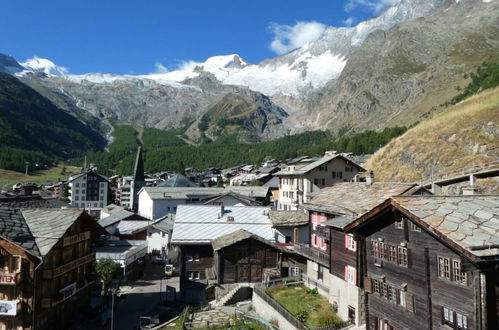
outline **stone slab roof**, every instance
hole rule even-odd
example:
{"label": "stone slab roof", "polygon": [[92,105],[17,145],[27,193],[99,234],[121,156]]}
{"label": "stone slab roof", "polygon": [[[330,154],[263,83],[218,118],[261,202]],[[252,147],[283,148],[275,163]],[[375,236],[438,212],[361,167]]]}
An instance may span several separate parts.
{"label": "stone slab roof", "polygon": [[406,192],[411,190],[417,184],[407,183],[394,183],[376,182],[372,184],[367,184],[363,182],[345,182],[335,184],[332,186],[321,189],[320,192],[313,196],[308,203],[303,204],[304,209],[329,213],[342,214],[357,217],[369,211],[378,205],[382,203],[391,197],[404,194]]}
{"label": "stone slab roof", "polygon": [[197,188],[191,187],[145,187],[140,191],[144,190],[153,200],[170,199],[187,199],[192,196],[198,196],[196,197],[206,196],[206,197],[220,194],[231,191],[241,195],[257,198],[263,198],[267,197],[269,191],[269,187],[259,186],[229,186],[225,188],[212,187],[208,188],[201,187]]}
{"label": "stone slab roof", "polygon": [[117,223],[123,220],[129,220],[133,218],[135,219],[133,220],[146,220],[146,218],[145,218],[127,210],[119,210],[112,213],[107,217],[98,220],[99,225],[100,225],[104,228],[108,227]]}
{"label": "stone slab roof", "polygon": [[499,196],[432,196],[418,197],[414,196],[394,197],[393,204],[412,219],[417,221],[423,227],[440,237],[451,241],[458,247],[477,257],[499,256]]}
{"label": "stone slab roof", "polygon": [[73,223],[80,217],[83,212],[81,209],[23,209],[21,212],[30,231],[35,241],[41,256],[44,257],[62,237]]}
{"label": "stone slab roof", "polygon": [[19,246],[29,253],[37,257],[41,256],[35,241],[35,239],[30,230],[20,210],[2,207],[0,207],[0,236],[9,241]]}
{"label": "stone slab roof", "polygon": [[297,226],[304,225],[308,224],[308,218],[306,213],[300,210],[296,211],[271,210],[269,213],[270,220],[274,226],[282,227],[291,226]]}
{"label": "stone slab roof", "polygon": [[0,207],[13,208],[13,209],[28,208],[59,208],[64,207],[69,208],[73,207],[71,205],[60,200],[52,198],[43,198],[40,196],[32,195],[34,196],[9,196],[11,197],[4,196],[0,196]]}
{"label": "stone slab roof", "polygon": [[313,162],[301,167],[297,167],[294,171],[283,170],[276,173],[275,175],[302,175],[334,159],[342,159],[346,162],[356,167],[361,171],[365,171],[365,169],[351,159],[348,158],[340,154],[333,154],[331,155],[325,156],[318,159]]}

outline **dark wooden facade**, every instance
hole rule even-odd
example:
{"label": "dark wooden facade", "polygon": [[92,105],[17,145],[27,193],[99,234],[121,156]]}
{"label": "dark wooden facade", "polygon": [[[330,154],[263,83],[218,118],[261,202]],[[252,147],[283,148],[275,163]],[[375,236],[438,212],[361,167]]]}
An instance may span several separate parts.
{"label": "dark wooden facade", "polygon": [[[81,312],[82,308],[90,303],[91,287],[93,283],[92,268],[92,263],[95,259],[95,253],[93,253],[93,241],[99,236],[107,232],[85,213],[82,214],[43,258],[36,257],[19,246],[0,238],[0,261],[2,268],[0,272],[0,300],[18,300],[16,316],[0,316],[0,325],[8,329],[61,329],[74,321],[75,314]],[[13,274],[15,275],[15,281],[5,280]]]}
{"label": "dark wooden facade", "polygon": [[183,282],[197,282],[207,284],[207,280],[213,279],[212,272],[214,261],[214,256],[212,246],[207,244],[203,245],[180,245],[181,257],[181,267],[180,271]]}
{"label": "dark wooden facade", "polygon": [[357,263],[357,242],[351,246],[349,244],[349,239],[354,237],[347,235],[343,230],[332,228],[330,230],[330,273],[335,276],[347,280],[348,275],[346,270],[349,266],[355,268],[355,274],[354,278],[356,283],[351,284],[358,284],[360,276],[359,275],[359,267]]}
{"label": "dark wooden facade", "polygon": [[216,267],[218,270],[218,283],[223,284],[249,282],[261,282],[263,278],[265,269],[277,269],[279,266],[279,253],[277,249],[256,239],[249,238],[217,251],[217,259],[218,263]]}
{"label": "dark wooden facade", "polygon": [[[367,329],[497,329],[497,279],[499,275],[497,268],[485,271],[430,234],[410,219],[406,218],[395,208],[387,208],[361,226],[353,229],[360,239],[362,270],[365,276],[362,282],[366,293]],[[484,275],[489,288],[482,288],[480,283]]]}

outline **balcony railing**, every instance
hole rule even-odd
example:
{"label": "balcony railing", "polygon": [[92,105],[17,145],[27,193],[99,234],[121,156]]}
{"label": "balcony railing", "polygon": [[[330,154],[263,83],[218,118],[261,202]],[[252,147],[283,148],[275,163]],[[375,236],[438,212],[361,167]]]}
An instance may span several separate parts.
{"label": "balcony railing", "polygon": [[320,250],[317,248],[311,247],[307,245],[299,243],[295,243],[294,246],[294,251],[304,256],[309,259],[313,260],[315,262],[319,263],[324,266],[329,268],[330,267],[329,262],[329,256],[327,252]]}
{"label": "balcony railing", "polygon": [[82,265],[91,262],[95,260],[95,253],[91,253],[89,254],[77,259],[75,259],[63,265],[53,269],[47,269],[43,270],[43,279],[49,279],[57,277]]}
{"label": "balcony railing", "polygon": [[22,282],[22,281],[24,277],[22,272],[12,272],[14,273],[8,272],[0,272],[0,285],[17,285]]}

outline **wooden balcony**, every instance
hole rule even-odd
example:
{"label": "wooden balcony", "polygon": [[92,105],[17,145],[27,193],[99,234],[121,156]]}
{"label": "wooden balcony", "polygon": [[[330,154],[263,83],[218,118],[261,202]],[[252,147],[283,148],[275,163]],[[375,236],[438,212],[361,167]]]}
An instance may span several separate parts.
{"label": "wooden balcony", "polygon": [[0,272],[0,285],[17,285],[21,283],[24,277],[23,273],[19,272],[9,273],[11,272]]}
{"label": "wooden balcony", "polygon": [[89,254],[77,259],[75,259],[63,265],[56,268],[50,269],[44,269],[42,275],[43,279],[49,279],[57,277],[82,265],[91,262],[95,260],[95,253],[91,253]]}
{"label": "wooden balcony", "polygon": [[295,243],[294,246],[294,251],[303,256],[307,258],[328,268],[330,267],[329,260],[329,256],[327,252],[314,247],[311,247],[307,245],[299,243]]}

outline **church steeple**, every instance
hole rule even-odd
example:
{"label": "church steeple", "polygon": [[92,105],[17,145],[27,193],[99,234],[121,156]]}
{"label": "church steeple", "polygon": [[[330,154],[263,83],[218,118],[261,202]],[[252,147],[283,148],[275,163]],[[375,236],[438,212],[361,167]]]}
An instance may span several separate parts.
{"label": "church steeple", "polygon": [[142,153],[141,147],[139,145],[137,152],[134,170],[134,181],[145,181],[144,172],[144,167]]}
{"label": "church steeple", "polygon": [[144,173],[144,167],[141,147],[139,145],[137,153],[134,170],[133,180],[131,183],[131,189],[130,194],[131,202],[131,206],[134,212],[138,212],[138,193],[142,188],[146,186],[145,178]]}

